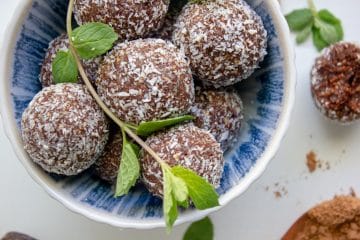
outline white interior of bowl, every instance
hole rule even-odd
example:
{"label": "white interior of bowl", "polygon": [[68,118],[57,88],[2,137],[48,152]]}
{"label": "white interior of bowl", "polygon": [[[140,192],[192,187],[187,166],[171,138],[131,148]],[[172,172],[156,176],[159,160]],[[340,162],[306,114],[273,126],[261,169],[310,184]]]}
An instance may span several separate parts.
{"label": "white interior of bowl", "polygon": [[[31,0],[26,0],[21,2],[8,29],[7,34],[4,39],[3,52],[5,54],[1,60],[0,64],[2,71],[0,86],[1,112],[5,130],[15,152],[33,179],[43,187],[49,195],[62,203],[71,210],[86,216],[94,220],[125,228],[139,228],[143,229],[159,227],[164,227],[164,222],[162,219],[158,220],[147,219],[141,222],[134,219],[123,218],[118,216],[110,215],[105,212],[94,211],[91,207],[73,201],[69,198],[63,195],[58,185],[49,179],[48,175],[34,164],[29,158],[22,146],[22,140],[18,133],[18,129],[13,116],[13,111],[11,107],[10,84],[8,80],[11,76],[13,57],[13,52],[18,34],[27,12],[31,5]],[[294,104],[295,92],[295,77],[294,54],[291,42],[289,30],[286,22],[280,10],[280,6],[276,0],[265,0],[269,12],[273,19],[278,35],[284,60],[284,73],[285,81],[283,101],[284,105],[278,123],[277,129],[270,141],[267,148],[248,174],[243,178],[239,184],[231,189],[221,196],[220,201],[221,206],[224,206],[242,193],[262,174],[266,167],[277,151],[289,125],[291,112]],[[198,220],[208,214],[221,208],[220,207],[203,211],[194,210],[184,212],[179,218],[176,224],[180,224],[185,222]]]}

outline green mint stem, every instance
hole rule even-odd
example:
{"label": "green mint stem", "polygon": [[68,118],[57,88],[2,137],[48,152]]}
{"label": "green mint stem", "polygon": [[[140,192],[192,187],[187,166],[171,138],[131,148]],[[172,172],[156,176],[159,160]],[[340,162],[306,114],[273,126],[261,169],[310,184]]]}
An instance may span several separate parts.
{"label": "green mint stem", "polygon": [[315,5],[313,1],[314,0],[307,0],[308,4],[309,7],[313,15],[313,16],[317,16],[317,10]]}
{"label": "green mint stem", "polygon": [[126,123],[122,121],[114,115],[111,111],[103,102],[95,90],[87,76],[83,67],[80,59],[75,48],[74,49],[73,43],[71,38],[72,34],[72,17],[74,2],[74,0],[70,0],[67,15],[67,21],[66,25],[67,31],[69,38],[69,48],[72,53],[73,54],[79,70],[79,72],[84,82],[90,93],[98,104],[109,117],[124,131],[146,151],[161,165],[168,165],[159,157],[157,153],[150,148],[144,141],[131,130]]}

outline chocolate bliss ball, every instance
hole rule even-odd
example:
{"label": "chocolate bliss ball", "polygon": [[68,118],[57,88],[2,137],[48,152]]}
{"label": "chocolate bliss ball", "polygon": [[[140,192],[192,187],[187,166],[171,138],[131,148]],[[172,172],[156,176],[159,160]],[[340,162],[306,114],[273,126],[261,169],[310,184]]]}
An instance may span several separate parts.
{"label": "chocolate bliss ball", "polygon": [[160,28],[169,6],[169,0],[90,0],[75,0],[74,11],[75,18],[79,25],[91,22],[100,22],[108,24],[114,28],[119,35],[121,39],[126,39],[130,40],[147,36],[151,32]]}
{"label": "chocolate bliss ball", "polygon": [[221,145],[222,150],[225,151],[229,149],[236,141],[240,134],[243,118],[243,106],[242,101],[238,94],[233,89],[223,90],[204,90],[198,86],[196,89],[196,94],[195,103],[191,111],[192,115],[196,117],[195,125],[210,132]]}
{"label": "chocolate bliss ball", "polygon": [[[181,125],[156,134],[147,139],[146,143],[166,162],[172,167],[179,165],[192,170],[205,179],[215,187],[219,186],[224,164],[223,152],[222,151],[219,144],[210,133],[197,127],[190,123],[190,124]],[[162,173],[160,165],[146,152],[142,151],[142,155],[140,160],[142,171],[142,175],[143,181],[150,192],[157,196],[161,197],[163,196]]]}
{"label": "chocolate bliss ball", "polygon": [[108,143],[107,143],[103,152],[99,158],[94,165],[95,175],[102,179],[102,180],[106,181],[110,183],[114,183],[116,181],[118,173],[122,155],[122,147],[123,142],[122,138],[122,134],[120,130],[115,128],[110,131]]}
{"label": "chocolate bliss ball", "polygon": [[96,82],[98,93],[106,105],[122,120],[129,123],[138,124],[143,121],[147,121],[161,119],[188,113],[193,103],[194,97],[194,86],[191,71],[188,63],[185,58],[177,48],[172,44],[159,39],[141,39],[119,44],[104,58],[99,70],[99,76]]}
{"label": "chocolate bliss ball", "polygon": [[360,48],[357,44],[346,42],[342,42],[333,45],[323,51],[321,56],[317,58],[313,67],[311,74],[311,91],[316,105],[325,116],[333,120],[337,120],[341,123],[349,123],[360,118]]}
{"label": "chocolate bliss ball", "polygon": [[40,93],[37,94],[23,114],[21,123],[22,135],[25,149],[35,163],[39,164],[42,168],[49,172],[64,175],[75,175],[83,171],[91,166],[95,162],[102,152],[108,139],[108,120],[103,112],[88,92],[84,85],[76,84],[57,84],[43,89]]}
{"label": "chocolate bliss ball", "polygon": [[264,27],[261,19],[244,0],[215,0],[200,4],[188,3],[184,8],[177,21],[175,30],[173,36],[173,40],[176,45],[184,50],[185,54],[190,60],[191,68],[194,74],[207,85],[217,87],[228,86],[238,82],[250,76],[258,66],[266,54],[267,40],[267,33]]}
{"label": "chocolate bliss ball", "polygon": [[[51,41],[48,48],[41,68],[40,79],[43,87],[47,87],[55,83],[53,77],[52,68],[52,64],[56,56],[59,51],[68,51],[69,43],[68,38],[66,34],[63,34]],[[93,59],[87,60],[82,60],[83,66],[86,73],[89,79],[94,82],[97,76],[97,71],[102,57],[98,57]],[[82,81],[80,75],[77,82],[81,83]]]}

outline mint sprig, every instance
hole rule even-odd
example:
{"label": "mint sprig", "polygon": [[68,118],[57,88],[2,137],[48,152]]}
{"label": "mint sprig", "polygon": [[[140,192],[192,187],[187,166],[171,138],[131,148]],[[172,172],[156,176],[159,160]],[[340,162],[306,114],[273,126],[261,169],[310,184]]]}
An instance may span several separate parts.
{"label": "mint sprig", "polygon": [[317,11],[314,4],[312,0],[308,0],[309,8],[298,9],[293,11],[285,16],[289,26],[290,30],[297,33],[296,40],[297,43],[300,44],[304,42],[309,38],[312,32],[313,37],[312,37],[314,45],[319,51],[326,47],[339,41],[343,40],[344,34],[342,24],[340,20],[336,17],[328,10],[324,9]]}
{"label": "mint sprig", "polygon": [[213,240],[214,238],[214,227],[212,222],[210,218],[208,217],[205,218],[191,224],[187,230],[184,235],[183,240]]}
{"label": "mint sprig", "polygon": [[[189,207],[189,198],[194,202],[195,206],[201,209],[218,206],[218,197],[212,185],[192,171],[179,166],[172,168],[148,145],[136,133],[138,127],[122,121],[106,106],[97,93],[86,74],[78,50],[75,46],[72,27],[72,16],[75,0],[69,0],[66,24],[67,31],[69,38],[69,49],[79,72],[89,92],[97,103],[107,115],[111,119],[119,126],[123,134],[123,159],[121,159],[120,167],[125,169],[119,171],[119,177],[117,183],[117,190],[116,194],[120,196],[126,194],[135,183],[139,175],[138,147],[127,140],[127,136],[133,139],[142,149],[150,154],[156,162],[160,164],[163,173],[164,196],[163,207],[168,231],[170,231],[178,216],[178,206]],[[164,122],[155,124],[153,128],[167,127],[173,124],[181,122],[179,119]],[[92,40],[84,27],[84,32],[80,35],[89,37],[89,43],[80,46],[89,46]],[[182,118],[181,121],[187,120],[186,118]],[[85,37],[81,41],[86,41]],[[111,41],[116,41],[113,37]],[[97,52],[97,47],[93,51]],[[101,51],[105,51],[106,47]],[[146,130],[147,134],[150,131]]]}
{"label": "mint sprig", "polygon": [[189,207],[189,200],[191,199],[197,209],[202,210],[219,206],[218,198],[219,197],[213,186],[204,179],[191,170],[180,166],[176,166],[171,168],[167,165],[161,164],[163,174],[164,196],[164,208],[163,208],[167,229],[169,232],[178,216],[178,206],[185,207],[185,208]]}

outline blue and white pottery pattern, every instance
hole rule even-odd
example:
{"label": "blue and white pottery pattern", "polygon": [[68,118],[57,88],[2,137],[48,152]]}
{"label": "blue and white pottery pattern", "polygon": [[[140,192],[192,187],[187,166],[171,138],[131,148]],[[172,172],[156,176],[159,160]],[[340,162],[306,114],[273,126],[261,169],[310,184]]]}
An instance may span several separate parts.
{"label": "blue and white pottery pattern", "polygon": [[[246,122],[236,147],[226,154],[226,162],[221,184],[217,190],[219,194],[224,195],[233,187],[240,183],[266,149],[273,134],[276,130],[283,103],[284,89],[284,61],[277,33],[273,24],[273,20],[266,8],[266,0],[248,1],[262,18],[268,33],[268,54],[261,67],[251,78],[236,86],[244,101],[246,118]],[[48,43],[63,32],[65,28],[65,17],[67,5],[67,1],[61,0],[34,0],[20,31],[15,49],[11,85],[11,93],[15,117],[20,133],[20,120],[23,112],[36,93],[40,91],[41,87],[38,77]],[[132,190],[130,194],[119,198],[114,198],[111,186],[92,177],[88,171],[79,176],[68,178],[49,175],[49,180],[58,187],[58,194],[64,195],[86,208],[90,208],[96,211],[121,218],[133,218],[135,222],[147,219],[158,219],[162,217],[162,201],[146,191],[143,186],[138,186]]]}

